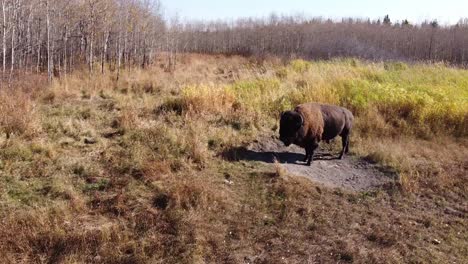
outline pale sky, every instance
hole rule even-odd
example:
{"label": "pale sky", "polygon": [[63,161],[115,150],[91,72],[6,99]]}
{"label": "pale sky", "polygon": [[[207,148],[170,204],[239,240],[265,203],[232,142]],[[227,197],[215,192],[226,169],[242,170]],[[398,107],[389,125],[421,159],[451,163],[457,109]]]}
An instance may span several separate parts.
{"label": "pale sky", "polygon": [[453,24],[463,17],[468,17],[468,0],[387,0],[385,1],[377,0],[269,0],[161,0],[167,16],[172,16],[177,13],[182,19],[187,20],[194,19],[201,20],[234,19],[240,17],[265,17],[272,13],[292,15],[297,14],[303,14],[307,16],[314,17],[320,16],[324,18],[330,18],[335,19],[343,17],[354,17],[375,19],[383,16],[388,13],[392,21],[407,19],[413,22],[436,19],[442,24]]}

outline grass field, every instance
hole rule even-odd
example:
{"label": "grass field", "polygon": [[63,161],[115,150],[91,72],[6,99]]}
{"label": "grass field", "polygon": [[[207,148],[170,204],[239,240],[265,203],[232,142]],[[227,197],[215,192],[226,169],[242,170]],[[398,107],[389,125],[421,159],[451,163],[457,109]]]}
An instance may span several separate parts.
{"label": "grass field", "polygon": [[[23,81],[18,89],[0,91],[0,236],[0,258],[10,263],[347,263],[466,263],[468,259],[468,198],[468,71],[437,64],[373,63],[351,59],[311,62],[296,60],[286,62],[276,59],[257,60],[238,57],[191,55],[182,55],[175,71],[169,73],[158,67],[125,71],[118,81],[113,73],[91,76],[86,72],[77,72],[46,85],[30,76],[31,82]],[[264,135],[277,135],[280,112],[308,100],[345,106],[354,112],[357,124],[352,136],[352,154],[390,168],[398,173],[400,179],[393,185],[381,190],[357,193],[323,187],[304,179],[285,174],[281,170],[253,161],[232,162],[224,159],[222,154]]]}

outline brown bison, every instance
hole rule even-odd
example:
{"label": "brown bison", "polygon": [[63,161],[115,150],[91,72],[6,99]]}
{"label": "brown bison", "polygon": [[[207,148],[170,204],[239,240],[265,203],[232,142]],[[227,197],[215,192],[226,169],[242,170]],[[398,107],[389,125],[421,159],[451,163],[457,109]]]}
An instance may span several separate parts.
{"label": "brown bison", "polygon": [[304,148],[306,152],[304,162],[310,165],[313,159],[314,150],[318,147],[320,141],[324,140],[328,142],[339,135],[342,139],[342,150],[339,157],[341,160],[345,153],[349,152],[349,137],[351,132],[354,116],[348,109],[342,107],[324,104],[314,103],[306,103],[298,106],[292,111],[287,111],[282,113],[280,123],[280,140],[287,146],[294,144]]}

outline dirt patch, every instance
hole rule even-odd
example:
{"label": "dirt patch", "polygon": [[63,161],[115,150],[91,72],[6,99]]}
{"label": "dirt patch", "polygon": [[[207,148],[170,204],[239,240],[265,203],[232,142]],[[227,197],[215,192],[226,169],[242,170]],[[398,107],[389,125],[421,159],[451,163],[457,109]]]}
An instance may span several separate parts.
{"label": "dirt patch", "polygon": [[306,177],[313,181],[333,188],[337,187],[353,191],[363,191],[376,189],[394,182],[397,177],[396,173],[358,157],[350,155],[346,156],[342,161],[338,159],[338,154],[325,149],[319,149],[314,156],[314,160],[311,166],[307,166],[303,160],[305,156],[302,148],[295,146],[285,147],[279,140],[272,138],[264,137],[254,142],[243,148],[238,149],[232,154],[231,152],[231,158],[238,160],[245,160],[258,161],[268,163],[272,163],[276,160],[281,163],[287,172],[293,175]]}

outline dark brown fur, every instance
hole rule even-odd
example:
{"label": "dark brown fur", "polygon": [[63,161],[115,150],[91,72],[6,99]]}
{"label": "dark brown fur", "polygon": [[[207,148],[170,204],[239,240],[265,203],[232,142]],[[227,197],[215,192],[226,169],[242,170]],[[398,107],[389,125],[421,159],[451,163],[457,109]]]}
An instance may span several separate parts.
{"label": "dark brown fur", "polygon": [[306,103],[298,106],[292,111],[283,112],[280,122],[280,139],[287,147],[291,144],[295,144],[306,149],[306,153],[305,160],[309,166],[313,159],[313,155],[321,140],[328,142],[338,136],[342,136],[342,150],[340,154],[340,160],[349,150],[349,137],[351,132],[354,116],[348,109],[342,107],[324,104],[314,103]]}

